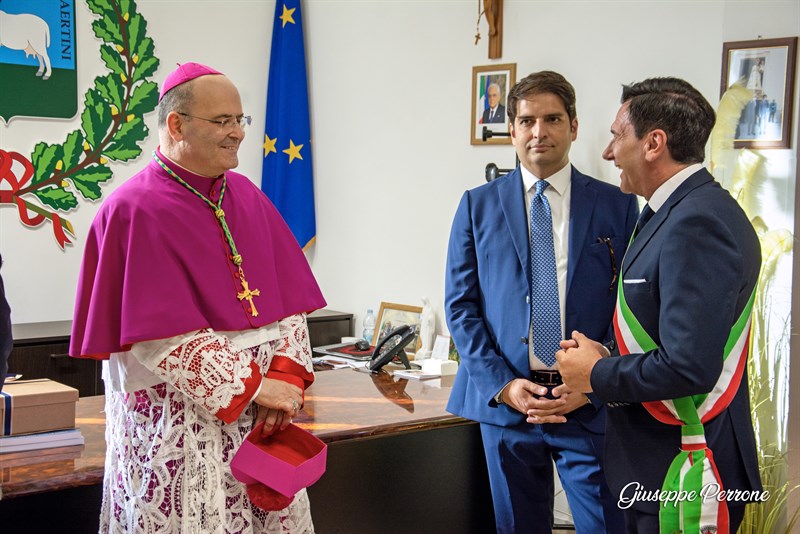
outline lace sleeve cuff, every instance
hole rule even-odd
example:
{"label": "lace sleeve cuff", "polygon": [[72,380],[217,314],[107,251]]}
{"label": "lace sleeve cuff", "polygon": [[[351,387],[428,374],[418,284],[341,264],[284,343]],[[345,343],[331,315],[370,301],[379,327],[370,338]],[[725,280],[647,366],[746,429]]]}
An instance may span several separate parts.
{"label": "lace sleeve cuff", "polygon": [[200,331],[169,352],[152,370],[158,376],[185,394],[198,404],[227,423],[234,421],[248,404],[262,380],[260,368],[253,360],[251,351],[238,349],[225,337],[206,329]]}
{"label": "lace sleeve cuff", "polygon": [[245,380],[245,392],[241,394],[234,396],[229,406],[218,410],[215,416],[227,424],[234,422],[249,405],[256,395],[262,383],[262,377],[260,373],[260,369],[255,362],[251,362],[250,366],[251,370],[251,376]]}
{"label": "lace sleeve cuff", "polygon": [[281,336],[275,346],[275,352],[269,367],[269,371],[278,371],[299,377],[303,381],[303,385],[297,384],[302,389],[307,388],[314,380],[312,357],[306,318],[306,314],[296,314],[283,319],[278,322]]}

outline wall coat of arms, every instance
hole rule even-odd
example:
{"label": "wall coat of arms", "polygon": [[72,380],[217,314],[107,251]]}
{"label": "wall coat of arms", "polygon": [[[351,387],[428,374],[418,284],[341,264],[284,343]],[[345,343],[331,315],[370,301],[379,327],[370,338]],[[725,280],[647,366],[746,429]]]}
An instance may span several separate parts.
{"label": "wall coat of arms", "polygon": [[57,244],[63,249],[75,236],[75,229],[65,216],[79,206],[79,198],[95,201],[102,197],[101,185],[113,177],[109,161],[130,161],[141,153],[139,145],[149,133],[142,117],[157,106],[158,85],[148,79],[158,69],[159,61],[155,56],[153,40],[146,35],[146,20],[137,12],[134,0],[86,0],[86,4],[95,17],[91,28],[100,42],[100,57],[109,73],[97,77],[84,96],[80,110],[77,104],[77,61],[75,42],[75,0],[0,0],[0,96],[0,136],[11,120],[79,118],[79,127],[68,134],[62,144],[37,143],[29,156],[5,148],[0,141],[0,209],[17,209],[21,223],[28,227],[36,228],[50,223]]}

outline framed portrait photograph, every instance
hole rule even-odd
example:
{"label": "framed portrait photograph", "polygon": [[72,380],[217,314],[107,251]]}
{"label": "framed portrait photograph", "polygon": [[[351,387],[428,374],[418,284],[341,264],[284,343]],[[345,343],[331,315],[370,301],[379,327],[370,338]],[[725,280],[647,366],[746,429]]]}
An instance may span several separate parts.
{"label": "framed portrait photograph", "polygon": [[743,109],[737,125],[734,141],[734,148],[790,148],[793,113],[797,37],[765,39],[723,43],[723,52],[721,86],[720,96],[734,83],[739,83],[752,92],[752,96]]}
{"label": "framed portrait photograph", "polygon": [[[506,100],[509,91],[516,81],[516,64],[499,64],[473,67],[472,80],[471,145],[498,144],[511,144],[511,139],[508,133],[508,119],[506,111]],[[498,132],[500,136],[492,136]]]}
{"label": "framed portrait photograph", "polygon": [[377,345],[378,341],[384,337],[394,329],[404,325],[415,326],[417,330],[416,338],[407,346],[406,352],[412,354],[416,352],[421,343],[419,336],[419,328],[421,321],[422,307],[391,303],[385,302],[381,302],[374,334],[372,342],[373,346]]}

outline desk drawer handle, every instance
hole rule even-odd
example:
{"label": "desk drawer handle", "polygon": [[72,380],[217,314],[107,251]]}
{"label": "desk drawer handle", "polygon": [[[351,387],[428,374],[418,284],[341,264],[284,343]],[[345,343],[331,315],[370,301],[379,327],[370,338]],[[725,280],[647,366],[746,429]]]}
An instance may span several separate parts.
{"label": "desk drawer handle", "polygon": [[68,358],[70,357],[68,353],[56,354],[52,354],[51,352],[50,357],[52,359],[57,359]]}

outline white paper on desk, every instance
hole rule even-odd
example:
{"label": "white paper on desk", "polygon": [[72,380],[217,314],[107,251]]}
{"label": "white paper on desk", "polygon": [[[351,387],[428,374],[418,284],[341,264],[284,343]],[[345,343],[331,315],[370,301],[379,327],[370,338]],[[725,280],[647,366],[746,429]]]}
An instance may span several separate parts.
{"label": "white paper on desk", "polygon": [[393,376],[402,378],[424,380],[436,378],[440,378],[441,374],[427,373],[419,369],[400,369],[393,371]]}
{"label": "white paper on desk", "polygon": [[427,388],[442,389],[442,381],[441,377],[435,378],[422,380],[421,382],[423,386],[423,393]]}
{"label": "white paper on desk", "polygon": [[449,351],[450,337],[442,335],[437,335],[432,352],[431,358],[434,359],[445,360],[449,360]]}
{"label": "white paper on desk", "polygon": [[0,453],[7,453],[57,447],[63,447],[84,444],[84,438],[78,428],[39,433],[0,437]]}

